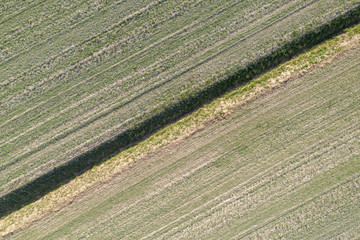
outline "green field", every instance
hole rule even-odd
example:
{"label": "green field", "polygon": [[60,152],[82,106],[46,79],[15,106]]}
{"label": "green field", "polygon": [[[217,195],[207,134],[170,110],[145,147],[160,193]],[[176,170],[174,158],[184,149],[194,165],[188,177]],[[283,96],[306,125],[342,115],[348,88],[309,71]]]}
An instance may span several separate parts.
{"label": "green field", "polygon": [[187,98],[190,94],[217,82],[250,63],[281,47],[285,43],[311,31],[347,11],[359,6],[359,1],[316,0],[238,1],[164,1],[45,1],[36,0],[32,1],[7,1],[1,3],[0,30],[0,190],[1,197],[95,147],[100,145],[162,111],[167,107]]}
{"label": "green field", "polygon": [[360,237],[360,138],[360,78],[360,46],[343,52],[326,65],[319,65],[303,75],[293,78],[280,87],[239,107],[225,119],[214,121],[188,138],[165,148],[141,161],[106,184],[94,187],[77,198],[68,206],[36,222],[31,226],[10,236],[11,239],[112,239],[116,238],[133,239],[295,239],[356,239]]}

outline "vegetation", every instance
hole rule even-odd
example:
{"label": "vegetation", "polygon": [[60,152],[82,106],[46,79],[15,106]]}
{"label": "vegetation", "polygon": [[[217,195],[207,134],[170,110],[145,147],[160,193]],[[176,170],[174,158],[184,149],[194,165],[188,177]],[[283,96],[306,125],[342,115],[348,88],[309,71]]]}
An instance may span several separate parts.
{"label": "vegetation", "polygon": [[77,196],[82,195],[87,191],[98,188],[99,184],[102,186],[110,181],[115,176],[129,167],[135,162],[145,156],[157,154],[159,148],[163,148],[170,143],[174,144],[190,136],[210,123],[215,119],[220,119],[232,112],[236,107],[275,86],[296,76],[312,69],[316,66],[321,66],[342,54],[354,48],[359,45],[359,35],[360,24],[354,27],[346,30],[346,32],[327,41],[305,52],[267,73],[262,75],[237,89],[228,93],[203,107],[181,120],[159,131],[144,141],[112,158],[108,161],[94,168],[70,182],[51,192],[39,200],[0,220],[0,229],[3,234],[28,226],[31,222],[40,219],[49,213],[57,211],[72,202]]}
{"label": "vegetation", "polygon": [[11,1],[3,3],[0,34],[4,40],[1,44],[0,139],[0,211],[2,215],[36,199],[113,154],[121,148],[195,108],[209,99],[217,96],[240,82],[248,80],[256,74],[304,48],[318,42],[357,20],[359,15],[359,1],[299,0],[295,1],[280,0],[268,2],[264,1],[157,1],[77,1],[65,2],[39,1],[25,1],[18,5]]}
{"label": "vegetation", "polygon": [[[115,238],[132,239],[258,239],[303,239],[326,238],[357,239],[360,235],[358,228],[360,220],[360,154],[359,143],[360,95],[358,95],[360,70],[359,60],[360,52],[359,37],[349,50],[343,50],[338,54],[304,73],[292,78],[279,88],[236,108],[224,119],[213,121],[178,144],[171,145],[133,165],[132,169],[116,176],[106,184],[94,187],[84,195],[79,197],[65,208],[36,222],[32,226],[11,235],[11,239],[111,239]],[[326,57],[327,49],[325,44],[311,52]],[[341,39],[337,38],[327,46],[336,46]],[[304,55],[291,62],[296,66],[295,61],[303,61]],[[309,61],[318,59],[314,56]]]}

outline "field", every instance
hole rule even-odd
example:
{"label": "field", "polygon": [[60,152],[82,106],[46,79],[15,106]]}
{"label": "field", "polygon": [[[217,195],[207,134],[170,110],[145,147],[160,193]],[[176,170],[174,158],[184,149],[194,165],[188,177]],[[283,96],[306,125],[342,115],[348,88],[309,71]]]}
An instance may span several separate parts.
{"label": "field", "polygon": [[39,177],[70,161],[161,112],[168,107],[185,99],[192,94],[226,78],[241,68],[281,47],[286,43],[298,38],[346,12],[360,6],[358,1],[310,0],[246,1],[117,1],[33,1],[8,1],[1,3],[0,84],[0,198]]}
{"label": "field", "polygon": [[132,168],[123,172],[107,183],[97,186],[78,197],[68,206],[36,222],[26,229],[11,235],[11,239],[111,239],[115,238],[134,239],[250,239],[258,238],[267,239],[283,238],[288,239],[355,239],[360,237],[360,150],[359,146],[360,90],[360,48],[358,44],[356,48],[342,52],[326,64],[321,64],[305,73],[290,79],[286,83],[262,96],[240,106],[225,118],[213,121],[187,138],[170,145],[134,164]]}

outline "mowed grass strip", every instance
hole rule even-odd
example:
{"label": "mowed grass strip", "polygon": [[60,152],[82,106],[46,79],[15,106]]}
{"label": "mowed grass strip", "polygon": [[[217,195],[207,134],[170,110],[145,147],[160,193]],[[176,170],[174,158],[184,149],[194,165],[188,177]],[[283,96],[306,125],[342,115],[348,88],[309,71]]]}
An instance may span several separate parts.
{"label": "mowed grass strip", "polygon": [[[250,1],[187,1],[167,1],[107,1],[59,3],[55,1],[38,2],[19,8],[21,14],[9,15],[3,22],[1,33],[6,38],[1,47],[3,58],[0,68],[1,73],[0,132],[0,197],[20,187],[115,137],[190,95],[215,83],[242,67],[280,47],[287,42],[315,29],[344,12],[358,6],[358,1],[341,2],[320,0],[316,1]],[[15,7],[8,3],[10,9]]]}
{"label": "mowed grass strip", "polygon": [[[15,238],[78,238],[85,237],[95,239],[121,237],[132,239],[183,238],[187,239],[202,238],[227,239],[244,237],[312,239],[316,236],[340,236],[355,238],[358,224],[359,160],[359,100],[358,95],[359,83],[359,25],[348,32],[322,44],[207,106],[181,121],[163,130],[144,142],[87,173],[41,200],[4,219],[2,224],[8,232],[27,225],[23,218],[34,219],[53,205],[62,196],[81,191],[80,186],[94,186],[82,197],[66,199],[74,203],[61,210],[61,202],[56,208],[61,212],[51,214],[28,229],[11,236]],[[104,177],[104,173],[111,174],[126,166],[126,161],[133,161],[174,139],[180,136],[188,138],[154,153],[113,179]],[[292,78],[285,86],[273,91],[234,110],[235,106],[247,99],[246,95],[255,95],[264,88],[274,86],[277,81],[285,80]],[[228,114],[226,119],[208,123],[215,118],[220,119]],[[334,228],[333,219],[338,219],[338,225]],[[90,185],[91,180],[100,185]],[[299,72],[305,75],[295,77]],[[205,125],[202,131],[195,131]]]}

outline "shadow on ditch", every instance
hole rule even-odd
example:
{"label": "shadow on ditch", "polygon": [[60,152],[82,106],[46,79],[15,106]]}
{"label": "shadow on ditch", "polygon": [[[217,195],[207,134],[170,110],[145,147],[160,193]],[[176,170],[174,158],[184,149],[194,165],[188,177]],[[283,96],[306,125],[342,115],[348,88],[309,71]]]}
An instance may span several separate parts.
{"label": "shadow on ditch", "polygon": [[140,123],[110,140],[58,167],[25,185],[15,190],[0,198],[0,218],[1,218],[20,208],[37,200],[46,194],[67,183],[78,175],[107,160],[112,156],[134,145],[162,127],[178,120],[186,114],[197,109],[207,102],[242,84],[246,83],[260,73],[275,67],[284,61],[339,33],[344,29],[359,22],[360,18],[360,5],[358,7],[336,18],[324,25],[306,34],[291,42],[287,43],[280,48],[257,60],[228,77],[215,83],[208,87],[169,107],[164,109],[154,116]]}

